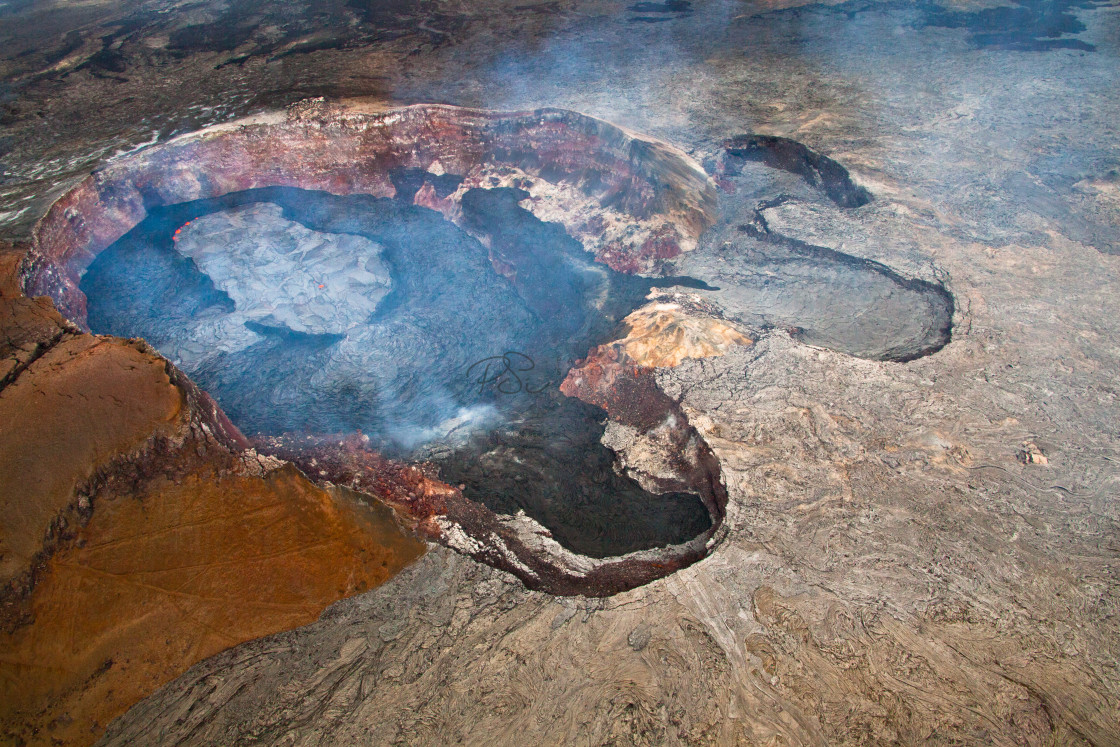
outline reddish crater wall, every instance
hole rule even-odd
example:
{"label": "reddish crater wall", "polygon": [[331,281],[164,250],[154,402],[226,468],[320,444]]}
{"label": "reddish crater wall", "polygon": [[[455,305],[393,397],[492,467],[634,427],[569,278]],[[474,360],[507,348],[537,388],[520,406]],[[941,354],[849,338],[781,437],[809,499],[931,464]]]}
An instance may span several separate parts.
{"label": "reddish crater wall", "polygon": [[[606,122],[569,111],[547,109],[524,113],[497,113],[446,106],[420,105],[373,114],[312,100],[295,106],[282,115],[218,126],[154,146],[104,166],[56,202],[37,226],[24,275],[28,295],[50,295],[69,319],[85,324],[85,302],[75,282],[94,257],[144,218],[147,206],[174,204],[258,187],[289,186],[346,194],[394,195],[388,173],[392,168],[409,167],[463,176],[465,186],[520,186],[532,193],[530,209],[543,219],[557,221],[611,267],[629,272],[656,272],[658,261],[691,249],[700,233],[713,221],[717,197],[714,183],[695,163],[669,145],[636,136]],[[431,206],[457,219],[457,205],[453,198]]]}

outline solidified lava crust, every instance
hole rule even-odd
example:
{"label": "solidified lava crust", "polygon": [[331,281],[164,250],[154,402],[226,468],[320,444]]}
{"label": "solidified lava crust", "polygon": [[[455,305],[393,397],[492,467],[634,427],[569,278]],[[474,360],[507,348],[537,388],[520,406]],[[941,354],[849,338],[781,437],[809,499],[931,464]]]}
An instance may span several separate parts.
{"label": "solidified lava crust", "polygon": [[[38,225],[21,273],[28,296],[48,295],[75,324],[87,326],[87,300],[78,283],[97,255],[143,220],[150,209],[268,187],[295,187],[335,194],[391,197],[434,210],[487,244],[494,270],[516,284],[515,245],[505,246],[482,226],[472,224],[463,199],[474,190],[511,189],[538,220],[559,224],[603,265],[628,274],[660,274],[663,262],[695,247],[700,234],[716,219],[715,185],[702,169],[675,149],[579,114],[557,110],[504,114],[442,106],[415,106],[387,112],[370,113],[313,101],[294,106],[286,113],[209,128],[107,164],[59,200]],[[721,525],[726,498],[717,460],[676,403],[657,387],[650,369],[610,360],[606,348],[596,351],[568,376],[560,391],[604,409],[612,419],[638,431],[667,430],[675,452],[665,476],[646,478],[660,491],[686,491],[699,496],[711,517],[710,528],[687,542],[608,557],[591,557],[566,549],[541,524],[524,515],[500,515],[437,478],[434,467],[386,458],[359,432],[262,434],[248,441],[206,393],[186,380],[183,384],[224,442],[290,461],[314,481],[349,486],[386,502],[418,533],[518,576],[530,587],[557,594],[610,595],[662,577],[707,555]]]}

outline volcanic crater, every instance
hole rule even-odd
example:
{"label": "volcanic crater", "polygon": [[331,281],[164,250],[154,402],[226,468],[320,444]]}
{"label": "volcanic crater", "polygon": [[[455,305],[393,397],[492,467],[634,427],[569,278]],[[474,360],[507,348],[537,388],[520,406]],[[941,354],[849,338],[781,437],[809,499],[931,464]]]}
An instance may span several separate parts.
{"label": "volcanic crater", "polygon": [[[561,109],[509,114],[431,105],[380,111],[310,101],[280,113],[213,127],[113,160],[58,200],[38,226],[22,275],[29,295],[48,295],[73,322],[94,332],[146,339],[214,398],[242,432],[224,435],[231,445],[290,460],[314,480],[345,485],[384,501],[415,531],[519,576],[528,586],[559,594],[610,595],[669,573],[704,557],[719,540],[726,498],[717,459],[678,405],[656,383],[655,369],[749,344],[776,325],[856,355],[900,361],[935,351],[947,342],[953,301],[943,289],[828,250],[782,240],[767,229],[762,203],[744,220],[746,200],[719,200],[716,182],[680,150],[595,119]],[[768,146],[762,167],[796,173],[847,209],[869,201],[866,191],[836,199],[842,168],[827,159],[758,140],[728,143],[720,178],[726,191],[752,174],[738,161]],[[840,321],[846,308],[875,321],[870,327]],[[901,312],[912,324],[891,323]]]}

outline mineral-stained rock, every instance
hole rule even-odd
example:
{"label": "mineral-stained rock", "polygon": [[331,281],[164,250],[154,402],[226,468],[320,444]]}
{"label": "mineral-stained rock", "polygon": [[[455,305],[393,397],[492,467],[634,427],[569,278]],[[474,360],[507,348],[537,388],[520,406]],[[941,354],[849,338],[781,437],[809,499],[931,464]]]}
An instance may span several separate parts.
{"label": "mineral-stained rock", "polygon": [[716,521],[709,535],[715,537],[726,506],[726,490],[720,478],[719,463],[704,439],[700,437],[679,405],[659,387],[652,368],[634,363],[619,343],[608,343],[593,349],[587,357],[571,369],[560,388],[564,394],[601,407],[609,414],[615,435],[607,440],[617,442],[619,433],[625,433],[626,444],[617,443],[623,462],[632,468],[645,460],[658,463],[657,474],[639,468],[634,476],[649,489],[671,490],[684,489],[700,494]]}
{"label": "mineral-stained rock", "polygon": [[[0,281],[0,355],[4,365],[0,387],[0,605],[0,741],[80,744],[92,742],[112,718],[196,661],[242,641],[311,622],[331,602],[382,583],[424,551],[424,544],[402,533],[389,508],[376,509],[315,487],[293,468],[256,454],[210,399],[144,343],[83,334],[62,319],[47,300],[22,297],[10,275]],[[0,247],[0,269],[15,270],[18,254]]]}
{"label": "mineral-stained rock", "polygon": [[174,480],[161,476],[145,483],[139,495],[97,494],[92,518],[45,564],[30,600],[32,622],[0,637],[0,645],[7,652],[0,670],[3,733],[13,738],[41,728],[40,738],[62,739],[71,744],[91,741],[111,719],[197,661],[240,642],[313,622],[330,603],[382,583],[423,551],[423,543],[400,534],[387,507],[376,512],[354,500],[335,497],[315,487],[290,466],[262,476],[191,473]]}
{"label": "mineral-stained rock", "polygon": [[710,357],[723,354],[734,345],[751,345],[752,339],[709,313],[690,313],[687,300],[683,303],[679,293],[668,295],[628,315],[623,321],[627,328],[626,336],[612,343],[628,359],[637,365],[652,368],[677,366],[686,359]]}
{"label": "mineral-stained rock", "polygon": [[181,395],[169,382],[163,361],[129,343],[81,335],[59,342],[21,373],[0,395],[0,507],[5,517],[0,543],[0,581],[9,582],[32,562],[57,515],[71,503],[76,490],[98,470],[107,466],[117,455],[138,449],[151,437],[170,435],[180,419]]}
{"label": "mineral-stained rock", "polygon": [[29,365],[68,335],[80,332],[77,328],[65,321],[46,298],[30,299],[21,295],[17,287],[3,290],[5,303],[0,304],[0,383],[0,390],[15,380]]}

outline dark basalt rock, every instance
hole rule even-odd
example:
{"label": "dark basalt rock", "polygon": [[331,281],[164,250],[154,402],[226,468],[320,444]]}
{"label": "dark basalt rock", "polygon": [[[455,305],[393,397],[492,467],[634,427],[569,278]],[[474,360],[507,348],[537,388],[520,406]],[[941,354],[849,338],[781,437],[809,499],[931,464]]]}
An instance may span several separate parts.
{"label": "dark basalt rock", "polygon": [[773,168],[778,168],[803,177],[810,185],[822,189],[836,205],[846,208],[855,208],[868,204],[872,198],[869,192],[852,181],[848,172],[842,165],[796,141],[781,137],[760,135],[740,135],[725,141],[724,148],[727,158],[723,165],[725,175],[733,175],[738,172],[736,159],[747,159],[760,161]]}

